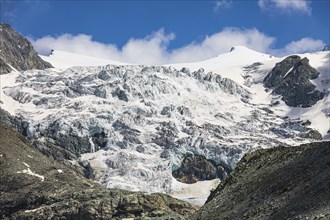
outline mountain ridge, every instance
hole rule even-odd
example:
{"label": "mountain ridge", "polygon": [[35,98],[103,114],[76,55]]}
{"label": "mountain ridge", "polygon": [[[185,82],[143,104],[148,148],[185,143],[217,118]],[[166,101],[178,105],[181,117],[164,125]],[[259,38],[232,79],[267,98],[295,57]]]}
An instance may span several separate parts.
{"label": "mountain ridge", "polygon": [[32,69],[41,69],[52,68],[53,66],[49,63],[41,59],[33,48],[32,44],[25,38],[20,34],[15,31],[9,24],[0,23],[0,74],[4,74],[13,71],[22,71]]}

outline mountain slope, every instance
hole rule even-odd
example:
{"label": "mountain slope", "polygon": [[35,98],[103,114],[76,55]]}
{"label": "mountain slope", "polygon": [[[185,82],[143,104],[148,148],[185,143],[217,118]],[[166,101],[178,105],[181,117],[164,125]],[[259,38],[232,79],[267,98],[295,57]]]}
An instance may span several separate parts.
{"label": "mountain slope", "polygon": [[120,188],[139,191],[174,193],[179,183],[172,176],[172,171],[180,168],[181,162],[188,154],[204,156],[218,167],[220,178],[229,173],[244,154],[263,146],[273,147],[279,144],[299,144],[321,138],[312,128],[304,125],[304,121],[291,119],[272,113],[269,105],[258,105],[249,102],[253,96],[247,89],[231,80],[210,72],[198,71],[177,70],[171,67],[115,66],[108,65],[101,67],[74,67],[63,70],[27,71],[23,74],[15,73],[3,76],[2,91],[3,108],[14,114],[22,116],[27,123],[25,134],[30,138],[38,138],[65,148],[85,161],[89,161],[95,173],[95,177],[101,184],[110,188]]}
{"label": "mountain slope", "polygon": [[118,219],[136,217],[152,217],[156,218],[164,216],[167,218],[182,219],[196,210],[196,207],[192,205],[161,194],[152,194],[136,193],[114,189],[108,190],[102,187],[97,183],[85,178],[66,166],[56,161],[45,156],[31,146],[28,140],[1,122],[0,125],[0,179],[0,218],[3,219],[111,219]]}
{"label": "mountain slope", "polygon": [[[12,73],[1,77],[0,107],[24,120],[23,132],[30,139],[38,140],[48,146],[58,145],[84,161],[90,163],[97,181],[107,187],[152,192],[163,192],[174,195],[179,194],[191,201],[202,203],[201,198],[182,194],[190,185],[176,181],[192,182],[224,177],[233,169],[244,154],[265,146],[270,147],[281,145],[296,145],[330,137],[327,133],[330,127],[326,122],[329,116],[329,52],[300,55],[310,60],[310,65],[320,72],[317,78],[307,79],[307,83],[315,84],[315,88],[325,96],[309,108],[289,107],[280,99],[283,97],[264,87],[263,79],[270,73],[273,67],[283,59],[260,53],[238,45],[229,52],[208,60],[192,63],[157,66],[128,65],[113,61],[78,55],[56,50],[49,56],[43,58],[53,63],[56,68]],[[201,165],[197,170],[191,167],[197,162]],[[210,189],[215,182],[211,182],[205,187]],[[207,175],[202,175],[204,168],[208,170]]]}
{"label": "mountain slope", "polygon": [[301,219],[330,219],[330,192],[328,188],[330,180],[330,147],[329,149],[330,142],[319,142],[293,147],[280,147],[269,149],[258,150],[252,153],[245,155],[238,164],[234,172],[223,181],[211,194],[206,204],[199,210],[194,215],[191,219]]}
{"label": "mountain slope", "polygon": [[8,73],[15,70],[22,71],[32,69],[42,69],[51,68],[52,66],[50,63],[46,62],[39,57],[37,53],[33,48],[31,43],[28,40],[11,28],[11,26],[7,24],[0,24],[0,74]]}

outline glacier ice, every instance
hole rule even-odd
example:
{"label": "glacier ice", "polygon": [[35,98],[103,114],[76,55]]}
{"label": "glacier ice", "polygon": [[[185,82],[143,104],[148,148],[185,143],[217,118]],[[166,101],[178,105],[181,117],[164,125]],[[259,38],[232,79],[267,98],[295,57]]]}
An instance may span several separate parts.
{"label": "glacier ice", "polygon": [[[27,133],[30,138],[43,137],[43,141],[50,141],[80,156],[80,160],[89,162],[95,174],[95,179],[105,186],[140,191],[173,193],[174,181],[172,171],[180,167],[181,161],[186,154],[204,155],[208,159],[224,164],[232,169],[244,154],[261,147],[269,147],[309,141],[301,135],[311,130],[301,124],[300,120],[292,121],[271,111],[271,103],[257,104],[250,102],[254,95],[248,90],[252,82],[246,77],[247,85],[242,85],[213,72],[206,72],[203,68],[193,72],[186,68],[179,70],[173,67],[132,65],[124,66],[109,65],[92,67],[73,67],[63,70],[54,69],[26,71],[15,75],[15,84],[3,86],[3,92],[21,106],[14,111],[28,122]],[[252,72],[262,64],[257,64]]]}

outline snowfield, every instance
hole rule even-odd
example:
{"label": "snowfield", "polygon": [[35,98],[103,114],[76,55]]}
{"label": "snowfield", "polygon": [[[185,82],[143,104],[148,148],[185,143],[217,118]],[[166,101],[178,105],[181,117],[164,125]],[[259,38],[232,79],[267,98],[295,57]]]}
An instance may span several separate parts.
{"label": "snowfield", "polygon": [[[304,137],[312,128],[318,130],[325,139],[329,139],[330,89],[329,52],[322,52],[299,55],[309,59],[311,65],[321,73],[318,79],[313,81],[319,90],[326,92],[326,97],[310,108],[295,108],[289,107],[270,91],[266,91],[261,81],[275,65],[283,59],[260,53],[238,45],[230,52],[202,62],[156,66],[131,65],[57,51],[48,57],[41,57],[53,65],[53,69],[16,72],[1,76],[1,107],[13,114],[21,117],[28,122],[27,133],[30,138],[43,137],[43,141],[50,141],[81,155],[80,160],[89,162],[95,173],[96,180],[107,187],[149,192],[163,192],[200,205],[206,200],[209,191],[214,185],[214,181],[196,183],[192,185],[180,183],[172,177],[172,171],[180,167],[182,159],[188,154],[198,154],[232,169],[244,154],[259,148],[272,147],[279,145],[294,145],[314,141]],[[79,143],[79,148],[63,144],[63,140],[74,143]],[[281,101],[277,106],[272,105],[276,100]],[[308,119],[312,124],[303,125]]]}

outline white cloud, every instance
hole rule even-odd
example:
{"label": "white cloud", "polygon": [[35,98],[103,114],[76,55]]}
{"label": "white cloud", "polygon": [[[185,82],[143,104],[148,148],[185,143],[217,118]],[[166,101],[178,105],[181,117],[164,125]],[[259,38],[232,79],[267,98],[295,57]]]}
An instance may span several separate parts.
{"label": "white cloud", "polygon": [[118,61],[130,63],[154,65],[183,62],[192,62],[207,59],[229,51],[232,46],[242,45],[254,50],[280,56],[294,53],[311,52],[321,49],[324,44],[323,41],[310,38],[304,38],[300,40],[292,42],[280,49],[272,49],[277,38],[264,34],[255,28],[245,29],[228,27],[219,32],[206,37],[200,42],[193,42],[179,48],[170,50],[169,45],[176,36],[172,33],[166,34],[163,29],[154,32],[144,38],[130,38],[122,48],[118,48],[115,44],[106,44],[94,41],[91,36],[83,34],[76,35],[66,34],[56,37],[47,36],[36,40],[30,39],[36,50],[41,54],[48,54],[51,49],[55,49]]}
{"label": "white cloud", "polygon": [[167,49],[170,42],[172,40],[175,38],[175,35],[172,33],[166,35],[163,29],[161,29],[143,39],[130,39],[123,47],[120,54],[122,61],[126,60],[133,63],[154,64],[159,64],[163,62],[168,59],[168,54]]}
{"label": "white cloud", "polygon": [[305,13],[309,15],[310,15],[312,10],[310,1],[306,0],[258,0],[258,4],[261,9],[264,10],[271,10],[278,9],[285,12],[298,11]]}
{"label": "white cloud", "polygon": [[166,60],[167,55],[167,47],[170,41],[174,39],[175,35],[172,33],[166,35],[163,29],[161,29],[144,38],[140,39],[131,38],[121,49],[118,49],[116,45],[112,44],[106,44],[94,41],[93,42],[92,36],[83,34],[73,35],[67,33],[57,37],[47,36],[36,40],[29,38],[37,52],[41,54],[48,55],[51,49],[55,49],[102,58],[126,62],[132,63],[151,64],[159,64],[161,61]]}
{"label": "white cloud", "polygon": [[[66,51],[76,53],[105,58],[109,56],[110,54],[114,54],[118,52],[118,50],[115,45],[109,44],[105,44],[98,42],[92,40],[92,36],[87,35],[83,34],[73,35],[67,33],[57,37],[46,36],[36,40],[29,38],[33,45],[36,50],[41,54],[48,54],[51,48],[52,49],[62,50]],[[113,58],[118,58],[117,56]]]}
{"label": "white cloud", "polygon": [[215,5],[213,9],[215,12],[221,9],[226,9],[231,7],[232,3],[232,1],[224,0],[220,0],[222,1],[217,1],[216,0]]}
{"label": "white cloud", "polygon": [[228,52],[232,46],[242,45],[255,50],[263,52],[266,52],[269,47],[275,42],[275,38],[268,36],[254,28],[250,29],[228,28],[224,28],[222,31],[206,37],[201,43],[192,43],[188,45],[173,51],[171,54],[170,61],[173,62],[186,62],[187,58],[191,61],[196,61],[212,57],[225,52]]}
{"label": "white cloud", "polygon": [[312,52],[322,50],[325,44],[322,40],[318,40],[311,38],[303,38],[297,41],[293,41],[285,46],[284,48],[273,50],[271,52],[276,55],[280,56],[284,56],[290,54],[304,53],[308,52]]}

